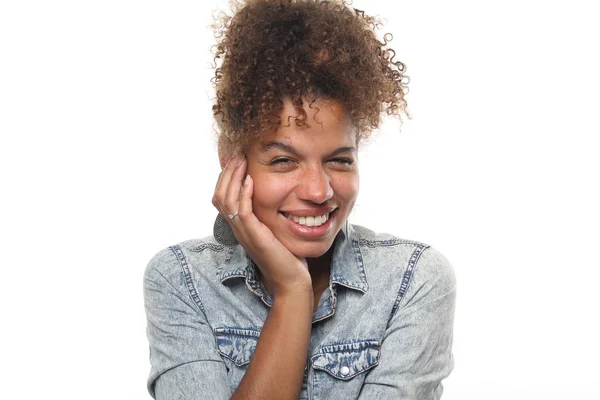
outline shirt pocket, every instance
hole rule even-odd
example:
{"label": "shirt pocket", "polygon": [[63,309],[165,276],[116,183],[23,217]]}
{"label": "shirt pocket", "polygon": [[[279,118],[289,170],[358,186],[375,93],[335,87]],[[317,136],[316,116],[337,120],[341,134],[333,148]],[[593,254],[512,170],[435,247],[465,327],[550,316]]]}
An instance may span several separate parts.
{"label": "shirt pocket", "polygon": [[380,346],[377,340],[360,340],[343,343],[337,343],[320,346],[317,352],[310,358],[314,370],[313,383],[314,399],[345,398],[357,398],[359,394],[367,372],[378,365],[380,356]]}
{"label": "shirt pocket", "polygon": [[215,328],[214,330],[216,341],[218,351],[225,363],[227,368],[230,386],[233,392],[237,389],[254,353],[258,339],[260,335],[260,330],[256,328]]}

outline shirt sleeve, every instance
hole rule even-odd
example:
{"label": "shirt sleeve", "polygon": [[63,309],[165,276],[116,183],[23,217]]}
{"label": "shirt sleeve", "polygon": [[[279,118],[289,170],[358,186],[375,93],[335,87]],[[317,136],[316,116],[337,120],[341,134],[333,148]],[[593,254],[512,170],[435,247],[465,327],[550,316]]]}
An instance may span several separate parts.
{"label": "shirt sleeve", "polygon": [[152,397],[158,400],[191,399],[198,399],[210,392],[212,400],[229,399],[231,394],[226,367],[216,349],[215,338],[200,305],[193,301],[186,286],[181,267],[173,251],[169,247],[155,255],[147,266],[144,277],[144,300],[147,319],[147,336],[149,344],[151,369],[147,384],[148,390]]}
{"label": "shirt sleeve", "polygon": [[395,313],[391,318],[382,341],[379,365],[367,374],[358,400],[369,400],[373,399],[434,400],[440,399],[443,389],[441,381],[449,375],[453,368],[452,341],[456,286],[454,271],[444,256],[432,248],[428,248],[422,254],[415,268],[410,284]]}

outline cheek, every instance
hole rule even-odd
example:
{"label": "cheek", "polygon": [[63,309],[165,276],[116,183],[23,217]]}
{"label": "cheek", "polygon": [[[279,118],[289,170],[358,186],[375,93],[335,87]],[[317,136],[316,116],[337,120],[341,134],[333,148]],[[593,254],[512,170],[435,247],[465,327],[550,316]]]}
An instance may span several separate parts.
{"label": "cheek", "polygon": [[255,214],[263,214],[269,211],[277,211],[280,207],[283,201],[288,197],[289,193],[293,191],[293,180],[280,178],[270,175],[258,175],[255,179],[253,176],[254,184],[254,189],[252,198],[253,202],[253,207]]}
{"label": "cheek", "polygon": [[332,179],[331,184],[333,188],[334,192],[339,198],[343,198],[345,201],[352,202],[356,199],[359,191],[359,178],[358,173],[354,174],[346,175],[342,176],[338,176]]}

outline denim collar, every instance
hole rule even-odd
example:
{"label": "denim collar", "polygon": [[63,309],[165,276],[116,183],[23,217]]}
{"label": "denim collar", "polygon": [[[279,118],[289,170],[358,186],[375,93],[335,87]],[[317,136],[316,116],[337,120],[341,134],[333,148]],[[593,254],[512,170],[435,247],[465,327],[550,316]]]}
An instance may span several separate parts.
{"label": "denim collar", "polygon": [[[363,259],[358,242],[358,238],[354,229],[347,220],[333,242],[334,249],[333,253],[330,280],[330,286],[334,283],[356,290],[366,293],[368,289],[367,279],[363,263]],[[255,265],[249,257],[241,245],[230,248],[224,263],[219,266],[216,273],[219,279],[223,284],[227,279],[238,278],[245,278],[247,286],[254,291],[262,292],[262,285],[258,281],[258,276]]]}

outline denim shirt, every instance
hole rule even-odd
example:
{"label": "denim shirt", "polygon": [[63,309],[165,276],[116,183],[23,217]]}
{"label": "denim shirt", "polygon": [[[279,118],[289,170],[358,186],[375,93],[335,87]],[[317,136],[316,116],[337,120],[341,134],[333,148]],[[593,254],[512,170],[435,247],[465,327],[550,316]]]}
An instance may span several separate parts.
{"label": "denim shirt", "polygon": [[[336,238],[328,288],[323,292],[313,317],[311,335],[300,399],[411,399],[418,400],[439,399],[442,394],[442,380],[453,370],[452,338],[455,295],[455,277],[452,267],[438,251],[422,243],[400,239],[388,234],[379,234],[347,222]],[[155,399],[229,399],[238,386],[250,362],[265,320],[273,301],[258,277],[256,267],[240,245],[232,247],[222,246],[211,237],[183,242],[158,252],[148,264],[144,278],[144,290],[151,369],[148,381],[148,391]]]}

